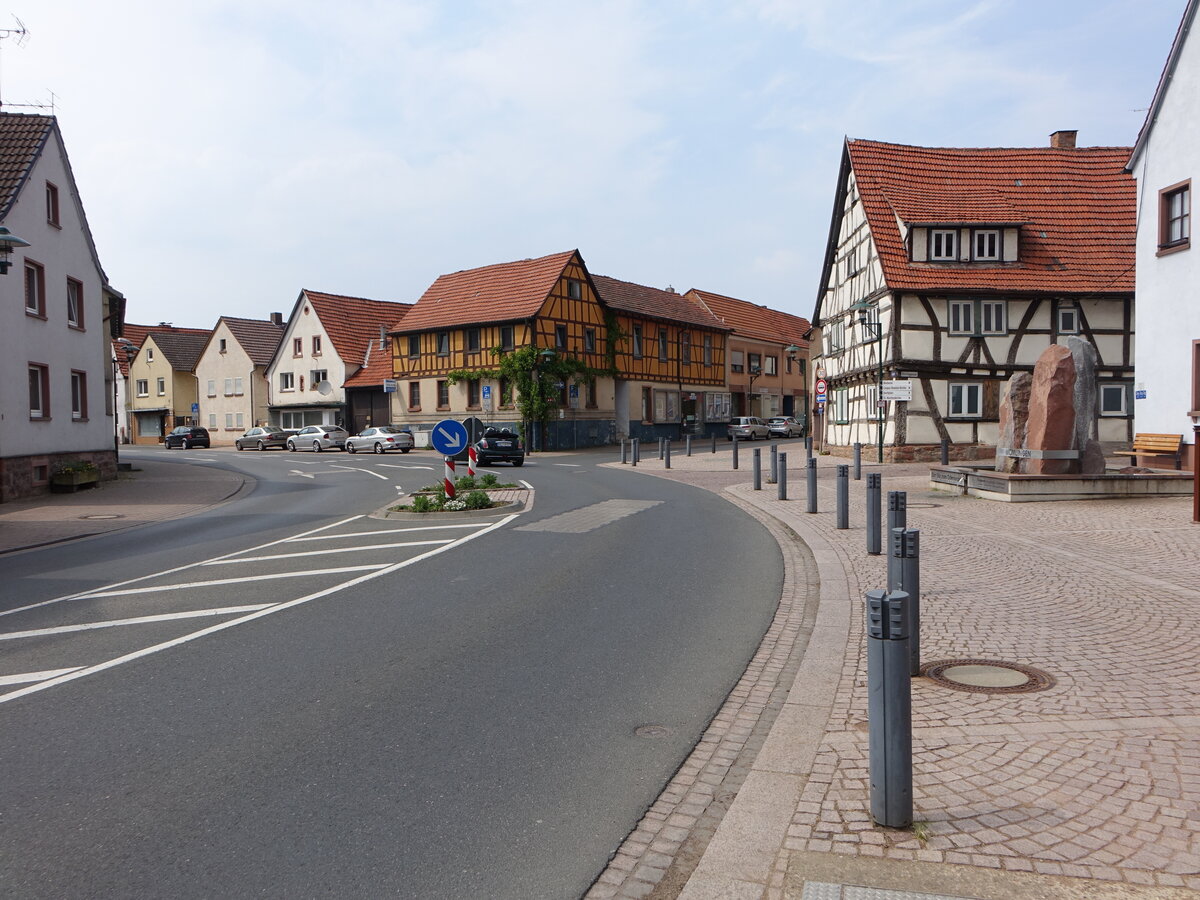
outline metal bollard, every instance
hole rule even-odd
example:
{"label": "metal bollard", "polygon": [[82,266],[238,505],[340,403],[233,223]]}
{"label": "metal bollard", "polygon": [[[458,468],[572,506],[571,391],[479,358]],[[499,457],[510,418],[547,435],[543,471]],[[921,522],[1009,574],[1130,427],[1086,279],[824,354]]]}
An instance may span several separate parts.
{"label": "metal bollard", "polygon": [[640,456],[640,443],[639,439],[635,438],[631,442],[631,462],[632,466],[636,467]]}
{"label": "metal bollard", "polygon": [[671,469],[671,445],[672,443],[670,439],[666,439],[665,444],[665,469]]}
{"label": "metal bollard", "polygon": [[758,447],[753,450],[753,490],[757,491],[761,489],[761,451]]}
{"label": "metal bollard", "polygon": [[717,448],[717,435],[714,433],[712,436],[711,453],[715,455]]}
{"label": "metal bollard", "polygon": [[853,445],[854,481],[861,480],[861,462],[862,444],[856,441]]}
{"label": "metal bollard", "polygon": [[813,444],[813,440],[812,436],[806,436],[804,439],[806,454],[808,457],[812,457]]}
{"label": "metal bollard", "polygon": [[907,496],[905,491],[888,491],[888,506],[887,527],[889,534],[893,529],[907,527],[906,513],[907,503]]}
{"label": "metal bollard", "polygon": [[848,508],[849,496],[849,465],[838,465],[836,477],[836,529],[845,530],[849,528],[849,512]]}
{"label": "metal bollard", "polygon": [[628,456],[626,443],[623,438],[620,442],[621,461],[620,459],[621,465],[626,465]]}
{"label": "metal bollard", "polygon": [[940,447],[940,463],[944,466],[949,464],[949,439],[942,439]]}
{"label": "metal bollard", "polygon": [[812,457],[808,457],[806,462],[807,490],[807,513],[818,513],[817,490],[817,478],[816,459]]}
{"label": "metal bollard", "polygon": [[777,483],[778,459],[778,444],[772,444],[770,448],[770,468],[769,472],[768,483]]}
{"label": "metal bollard", "polygon": [[739,467],[739,447],[738,449],[739,442],[738,438],[735,434],[732,439],[732,469],[737,470]]}
{"label": "metal bollard", "polygon": [[686,435],[685,442],[686,456],[691,458],[692,454],[692,435]]}
{"label": "metal bollard", "polygon": [[866,595],[870,803],[872,820],[885,827],[904,828],[911,825],[913,814],[912,789],[912,751],[911,680],[908,674],[908,595],[902,591],[869,590]]}
{"label": "metal bollard", "polygon": [[869,555],[880,555],[882,551],[881,542],[881,504],[881,473],[870,473],[867,477],[867,505],[866,550]]}
{"label": "metal bollard", "polygon": [[778,458],[777,481],[777,499],[782,500],[787,500],[787,471],[786,467],[787,453],[780,452]]}
{"label": "metal bollard", "polygon": [[896,528],[890,534],[890,548],[888,566],[888,589],[906,592],[909,598],[908,608],[909,674],[914,677],[920,675],[920,610],[919,529]]}
{"label": "metal bollard", "polygon": [[664,460],[664,455],[665,439],[659,436],[658,441],[658,455],[660,460]]}

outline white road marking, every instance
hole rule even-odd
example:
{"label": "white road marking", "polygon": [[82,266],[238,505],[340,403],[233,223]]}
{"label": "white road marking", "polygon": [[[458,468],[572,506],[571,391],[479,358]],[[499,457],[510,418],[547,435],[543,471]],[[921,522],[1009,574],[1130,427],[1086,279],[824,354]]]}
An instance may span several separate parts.
{"label": "white road marking", "polygon": [[337,548],[282,554],[251,557],[244,557],[224,559],[204,564],[205,565],[226,565],[250,562],[258,562],[294,558],[301,558],[319,555],[336,554],[358,551],[365,551],[405,547],[434,545],[450,543],[452,539],[436,540],[386,543]]}
{"label": "white road marking", "polygon": [[213,458],[195,457],[180,457],[188,460],[210,463],[219,461]]}
{"label": "white road marking", "polygon": [[122,626],[168,621],[191,618],[238,614],[260,610],[268,607],[273,604],[257,604],[253,605],[208,609],[166,614],[159,614],[132,618],[80,624],[0,634],[0,641],[10,640]]}
{"label": "white road marking", "polygon": [[529,482],[525,480],[521,480],[520,482],[526,489],[533,490],[533,486]]}
{"label": "white road marking", "polygon": [[561,467],[574,467],[576,468],[581,467],[580,464],[555,463],[554,465]]}
{"label": "white road marking", "polygon": [[142,594],[246,582],[260,580],[271,580],[294,577],[304,577],[320,575],[344,573],[385,568],[388,564],[367,565],[293,572],[262,574],[253,576],[205,581],[98,592],[82,595],[79,599],[89,599],[116,596],[126,596],[134,594]]}
{"label": "white road marking", "polygon": [[313,479],[315,476],[311,474],[303,472],[299,470],[293,469],[288,472],[289,475],[299,476],[304,478]]}
{"label": "white road marking", "polygon": [[434,466],[420,465],[405,465],[381,463],[379,467],[406,469],[433,470]]}
{"label": "white road marking", "polygon": [[97,664],[85,667],[66,674],[0,695],[0,703],[6,702],[121,665],[184,644],[229,628],[295,607],[358,585],[417,563],[467,542],[506,525],[518,516],[513,514],[498,521],[492,526],[466,536],[462,540],[429,551],[425,553],[349,580],[314,593],[233,619],[224,621],[192,633]]}
{"label": "white road marking", "polygon": [[322,535],[292,538],[285,542],[290,543],[323,540],[334,540],[344,538],[371,537],[377,535],[416,532],[421,531],[453,529],[469,529],[482,527],[477,523],[468,523],[464,524],[450,524],[426,526],[417,526],[410,528],[399,528],[374,531],[341,533],[332,535]]}
{"label": "white road marking", "polygon": [[374,472],[367,469],[347,466],[338,466],[334,465],[332,468],[346,469],[352,471],[363,472],[383,480],[387,480],[386,476]]}
{"label": "white road marking", "polygon": [[43,681],[54,678],[76,671],[83,667],[72,667],[70,668],[23,673],[5,676],[0,676],[0,686],[12,684],[24,684]]}
{"label": "white road marking", "polygon": [[[101,588],[103,590],[116,588],[158,577],[162,577],[203,565],[205,561],[191,563],[120,582],[112,583]],[[0,617],[62,602],[94,596],[91,592],[79,592],[39,602],[10,610],[0,611]],[[293,537],[302,537],[318,533],[350,523],[364,517],[362,514],[348,517],[301,533]],[[214,558],[219,559],[238,554],[257,551],[289,541],[292,538],[280,538],[257,546],[236,551]]]}

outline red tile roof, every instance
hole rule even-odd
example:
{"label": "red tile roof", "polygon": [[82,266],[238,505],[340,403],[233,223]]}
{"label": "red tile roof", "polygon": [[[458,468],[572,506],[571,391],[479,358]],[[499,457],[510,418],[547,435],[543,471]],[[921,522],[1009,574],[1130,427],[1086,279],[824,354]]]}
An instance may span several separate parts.
{"label": "red tile roof", "polygon": [[169,332],[209,336],[209,329],[184,328],[178,328],[166,325],[141,325],[125,322],[122,329],[123,338],[114,339],[113,343],[119,368],[122,376],[128,377],[129,371],[129,363],[123,348],[126,340],[139,350],[147,334]]}
{"label": "red tile roof", "polygon": [[730,331],[729,327],[706,309],[677,293],[628,282],[605,276],[593,275],[592,280],[604,304],[612,309],[634,315],[672,322],[694,325],[718,331]]}
{"label": "red tile roof", "polygon": [[794,344],[805,350],[807,346],[804,336],[810,329],[810,323],[806,319],[745,301],[693,288],[685,296],[702,305],[732,329],[736,335],[785,345]]}
{"label": "red tile roof", "polygon": [[[1051,291],[1070,294],[1133,291],[1135,229],[1135,182],[1123,169],[1131,151],[1126,147],[1060,148],[929,148],[851,139],[846,147],[889,289],[931,291]],[[978,223],[1021,222],[1019,262],[988,264],[910,263],[896,216],[911,222]]]}
{"label": "red tile roof", "polygon": [[486,266],[443,275],[437,278],[402,321],[398,321],[393,330],[397,332],[422,331],[473,324],[512,321],[531,318],[537,314],[568,264],[578,256],[578,250],[574,250],[542,257]]}
{"label": "red tile roof", "polygon": [[385,341],[381,349],[378,339],[369,346],[367,364],[346,380],[343,386],[354,388],[381,387],[384,380],[393,378],[393,361],[389,342]]}
{"label": "red tile roof", "polygon": [[379,340],[381,326],[386,330],[405,319],[415,307],[411,304],[361,298],[303,290],[302,295],[314,309],[338,354],[348,369],[362,365],[366,359],[368,346],[372,340]]}
{"label": "red tile roof", "polygon": [[0,221],[7,217],[29,173],[40,154],[55,124],[55,119],[50,116],[0,112]]}

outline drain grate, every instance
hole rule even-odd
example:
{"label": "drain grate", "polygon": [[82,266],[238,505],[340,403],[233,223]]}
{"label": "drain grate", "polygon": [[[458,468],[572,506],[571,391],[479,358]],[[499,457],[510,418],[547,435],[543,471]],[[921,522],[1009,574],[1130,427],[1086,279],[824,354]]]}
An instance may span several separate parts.
{"label": "drain grate", "polygon": [[91,514],[78,517],[84,520],[100,520],[119,519],[125,516],[118,514]]}
{"label": "drain grate", "polygon": [[663,725],[657,724],[646,724],[636,727],[633,733],[639,737],[663,737],[669,735],[671,732],[669,728]]}
{"label": "drain grate", "polygon": [[1036,692],[1048,689],[1056,683],[1054,678],[1044,671],[1022,664],[984,659],[954,659],[926,663],[921,668],[921,674],[937,684],[956,690],[978,693],[1007,694]]}

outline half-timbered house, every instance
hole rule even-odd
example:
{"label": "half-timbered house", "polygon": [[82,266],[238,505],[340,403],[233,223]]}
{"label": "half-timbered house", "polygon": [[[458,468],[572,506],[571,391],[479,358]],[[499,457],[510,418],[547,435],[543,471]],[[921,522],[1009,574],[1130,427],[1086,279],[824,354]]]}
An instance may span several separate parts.
{"label": "half-timbered house", "polygon": [[947,439],[954,459],[991,455],[997,438],[999,403],[1007,380],[1018,371],[1029,371],[1046,347],[1075,334],[1093,342],[1098,352],[1101,441],[1129,440],[1133,347],[1134,181],[1123,169],[1130,148],[1075,147],[1075,132],[1056,132],[1046,148],[929,148],[861,140],[846,140],[814,316],[822,342],[813,366],[828,385],[827,402],[818,434],[835,453],[859,441],[885,459],[933,458]]}
{"label": "half-timbered house", "polygon": [[660,438],[679,438],[683,433],[704,434],[718,428],[723,432],[730,416],[731,399],[726,380],[726,337],[730,329],[706,309],[677,293],[597,275],[593,277],[604,304],[614,314],[615,340],[617,433],[621,436],[649,440]]}
{"label": "half-timbered house", "polygon": [[[611,372],[606,316],[581,254],[574,250],[537,258],[497,264],[442,275],[434,281],[400,323],[393,328],[393,372],[399,392],[393,419],[424,431],[442,418],[476,417],[496,425],[520,426],[515,386],[498,377],[499,355],[529,347],[572,359],[593,373]],[[612,439],[614,390],[612,374],[598,374],[558,385],[561,417],[544,430],[547,448],[603,445]],[[475,370],[480,377],[460,377]]]}
{"label": "half-timbered house", "polygon": [[732,329],[728,337],[728,382],[733,401],[732,415],[768,418],[775,416],[793,416],[808,428],[808,367],[809,343],[806,336],[812,328],[806,319],[746,301],[692,288],[684,296],[698,303]]}

